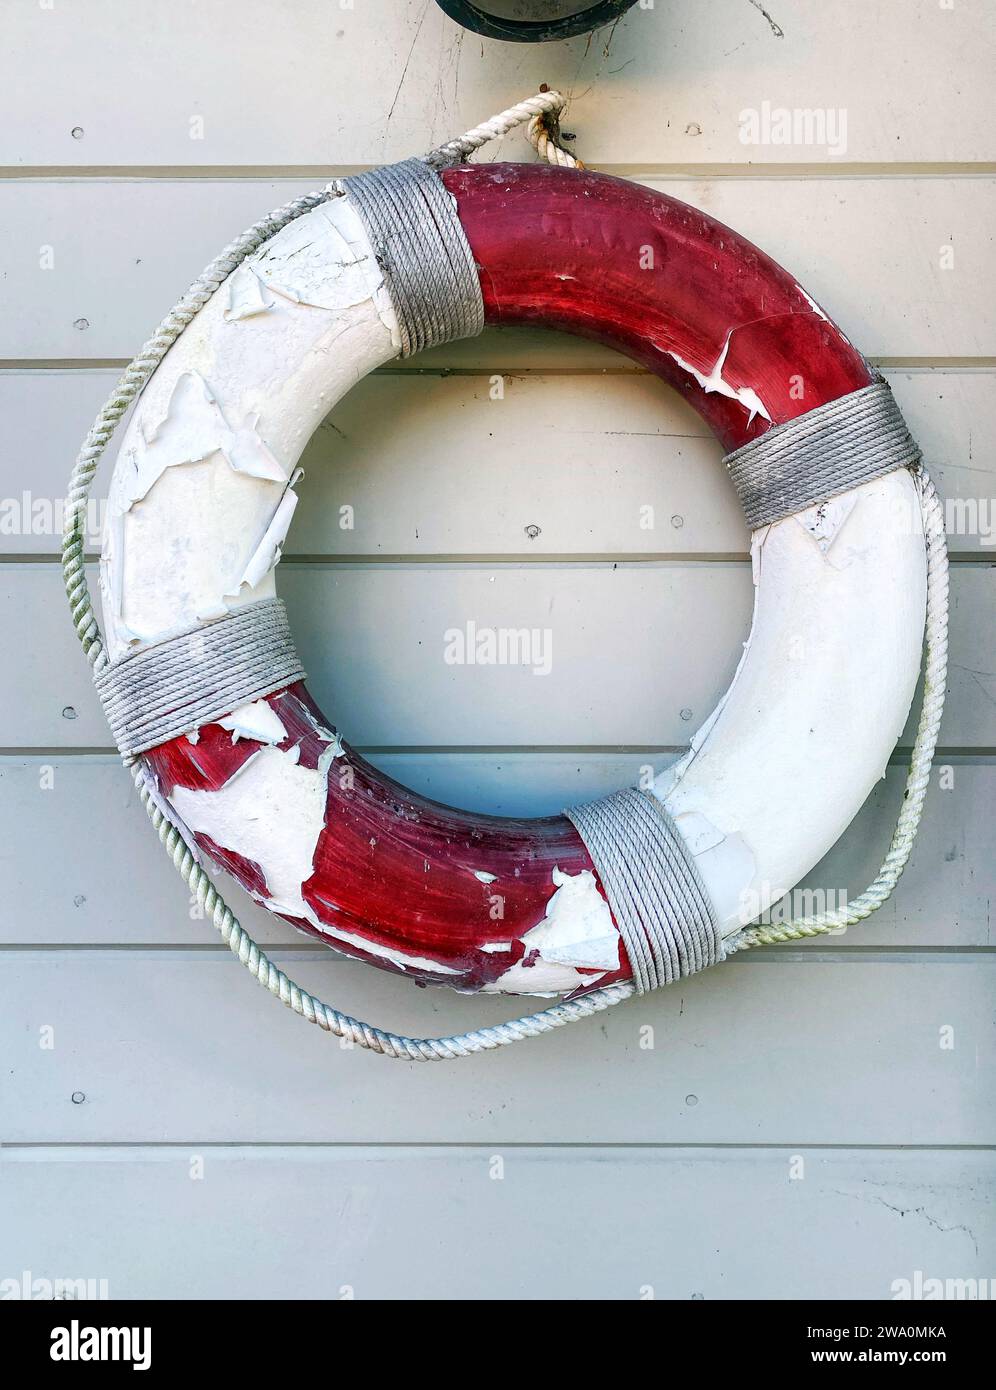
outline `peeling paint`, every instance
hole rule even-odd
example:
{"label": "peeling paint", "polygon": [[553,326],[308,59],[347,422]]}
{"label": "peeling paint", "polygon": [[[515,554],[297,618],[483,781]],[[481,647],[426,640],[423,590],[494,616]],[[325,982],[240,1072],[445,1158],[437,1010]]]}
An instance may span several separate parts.
{"label": "peeling paint", "polygon": [[[832,323],[829,317],[823,309],[809,294],[802,286],[797,284],[796,288],[819,318],[828,323]],[[836,329],[836,324],[832,326]]]}
{"label": "peeling paint", "polygon": [[298,494],[292,489],[303,474],[303,470],[297,470],[290,480],[259,543],[251,555],[241,576],[239,587],[245,585],[252,589],[256,588],[267,574],[278,564],[282,554],[282,549],[299,500]]}
{"label": "peeling paint", "polygon": [[317,770],[322,777],[326,779],[333,763],[338,758],[344,755],[344,750],[341,738],[337,735],[333,735],[327,745],[319,757],[317,765]]}
{"label": "peeling paint", "polygon": [[490,994],[514,993],[542,998],[553,998],[583,987],[589,987],[602,979],[605,972],[583,974],[576,968],[539,959],[529,965],[520,960],[514,963],[496,980],[483,985],[480,992]]}
{"label": "peeling paint", "polygon": [[128,500],[124,510],[145,498],[166,469],[203,460],[220,452],[235,472],[283,483],[287,474],[257,432],[258,414],[249,414],[236,424],[230,423],[207,381],[197,371],[186,371],[178,378],[170,397],[166,414],[148,429],[140,421],[140,434],[143,447],[134,444],[123,454],[121,471],[114,476],[125,491]]}
{"label": "peeling paint", "polygon": [[229,277],[226,283],[227,291],[227,306],[224,312],[224,317],[227,322],[240,321],[268,311],[273,307],[273,298],[255,272],[251,264],[244,262]]}
{"label": "peeling paint", "polygon": [[489,884],[497,881],[497,875],[492,874],[481,870],[474,870],[474,875],[478,880],[485,884]]}
{"label": "peeling paint", "polygon": [[738,401],[749,413],[749,424],[758,414],[768,421],[772,418],[754,388],[744,387],[734,388],[724,380],[722,373],[725,364],[734,330],[732,328],[728,333],[720,354],[708,375],[704,374],[673,351],[667,353],[677,364],[697,381],[706,394],[716,393]]}
{"label": "peeling paint", "polygon": [[463,974],[460,969],[439,963],[431,958],[412,954],[387,946],[378,941],[373,941],[356,933],[352,933],[319,920],[310,907],[306,914],[325,936],[392,964],[405,973],[410,970],[445,976]]}
{"label": "peeling paint", "polygon": [[564,874],[555,866],[552,877],[557,890],[548,901],[544,920],[524,934],[521,939],[527,950],[536,950],[547,963],[613,970],[619,967],[619,934],[613,922],[608,904],[598,888],[593,874],[587,869],[576,875]]}
{"label": "peeling paint", "polygon": [[218,791],[208,791],[174,787],[170,802],[192,831],[207,835],[217,844],[257,863],[267,885],[266,907],[286,915],[313,920],[312,911],[302,896],[302,885],[312,875],[314,852],[324,824],[326,798],[324,778],[314,770],[298,766],[299,751],[296,747],[283,751],[269,745],[254,753]]}
{"label": "peeling paint", "polygon": [[[320,206],[308,217],[293,221],[276,234],[246,263],[265,289],[298,305],[337,311],[373,299],[383,323],[390,329],[400,351],[401,341],[396,317],[381,273],[357,214],[345,198],[330,206]],[[326,224],[316,229],[316,222]]]}
{"label": "peeling paint", "polygon": [[264,698],[248,704],[241,706],[225,717],[216,721],[221,727],[232,732],[232,742],[236,743],[240,737],[266,744],[277,745],[287,737],[287,731],[270,704]]}
{"label": "peeling paint", "polygon": [[851,564],[857,556],[852,547],[841,547],[835,543],[858,502],[858,495],[852,491],[827,500],[795,515],[794,520],[813,538],[822,554],[834,568],[841,569]]}

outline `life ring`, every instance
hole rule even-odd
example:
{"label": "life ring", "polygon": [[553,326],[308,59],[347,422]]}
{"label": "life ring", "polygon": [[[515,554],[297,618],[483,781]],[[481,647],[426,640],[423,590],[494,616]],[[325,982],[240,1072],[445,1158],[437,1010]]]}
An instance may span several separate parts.
{"label": "life ring", "polygon": [[[138,767],[148,797],[179,826],[194,852],[223,867],[261,904],[338,951],[417,981],[471,991],[574,996],[628,981],[640,972],[582,816],[505,820],[444,807],[402,788],[348,748],[298,677],[275,598],[274,569],[296,503],[297,461],[314,428],[354,383],[406,349],[390,262],[395,248],[378,242],[369,205],[346,185],[268,237],[210,294],[148,379],[120,449],[111,487],[101,573],[107,651],[97,680],[121,748]],[[838,839],[882,774],[909,712],[917,680],[928,586],[913,447],[890,401],[883,465],[849,486],[848,456],[828,500],[792,510],[792,471],[781,467],[781,513],[755,517],[752,545],[756,594],[752,628],[733,682],[682,758],[645,789],[678,835],[668,852],[687,859],[686,889],[706,893],[720,957],[751,917],[798,882]],[[623,352],[680,391],[718,436],[735,475],[763,439],[784,439],[787,456],[807,455],[810,421],[822,450],[835,435],[834,404],[879,410],[888,388],[796,280],[744,239],[703,213],[647,188],[579,169],[494,163],[432,172],[467,239],[487,325],[549,327],[597,340]],[[183,724],[192,705],[159,699],[142,664],[173,646],[195,675],[213,660],[214,631],[226,631],[229,659],[240,622],[260,617],[279,654],[237,707]],[[164,716],[175,732],[148,745]]]}

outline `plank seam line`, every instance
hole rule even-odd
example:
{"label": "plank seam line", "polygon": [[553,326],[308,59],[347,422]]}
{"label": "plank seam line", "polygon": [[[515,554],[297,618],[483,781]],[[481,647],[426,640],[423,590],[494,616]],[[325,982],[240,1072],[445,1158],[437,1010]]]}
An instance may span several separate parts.
{"label": "plank seam line", "polygon": [[339,1151],[343,1149],[402,1150],[487,1150],[495,1147],[538,1152],[550,1150],[680,1151],[684,1150],[732,1152],[809,1151],[831,1152],[944,1153],[977,1152],[996,1155],[996,1145],[981,1143],[954,1143],[950,1144],[845,1142],[759,1141],[548,1140],[537,1141],[488,1139],[446,1140],[175,1140],[93,1140],[41,1141],[19,1140],[0,1143],[0,1162],[4,1152],[76,1150],[175,1151],[182,1156],[188,1156],[190,1150],[281,1150],[290,1149]]}
{"label": "plank seam line", "polygon": [[[764,965],[774,962],[797,964],[804,962],[851,963],[856,957],[896,964],[909,957],[983,957],[996,954],[996,945],[907,945],[844,944],[832,947],[795,943],[782,945],[755,956],[744,956],[737,961],[729,960],[726,965]],[[228,961],[232,953],[226,945],[209,942],[77,942],[57,943],[0,941],[0,954],[116,954],[194,955]],[[278,939],[267,943],[268,954],[273,958],[304,960],[326,960],[335,966],[343,963],[328,956],[329,948],[322,942],[289,944]]]}
{"label": "plank seam line", "polygon": [[[583,377],[616,375],[653,376],[647,368],[623,363],[618,366],[502,366],[495,364],[484,366],[419,366],[417,356],[411,366],[386,366],[374,369],[369,376],[387,376],[488,377],[498,374],[509,378],[535,376],[574,376]],[[868,361],[885,370],[965,372],[988,372],[996,368],[996,355],[977,354],[959,355],[894,356],[868,355]],[[87,371],[123,370],[130,362],[129,358],[95,356],[90,358],[26,357],[0,358],[0,372]],[[521,330],[495,329],[494,332],[517,333]],[[702,438],[707,439],[710,435],[703,433]]]}
{"label": "plank seam line", "polygon": [[[687,751],[687,745],[542,745],[365,745],[357,743],[352,745],[355,751],[364,755],[431,757],[441,755],[470,756],[486,756],[541,755],[574,757],[605,756],[680,755]],[[94,757],[120,759],[120,754],[112,745],[26,746],[0,746],[0,758],[18,760],[29,758],[44,758],[50,761],[62,758]],[[962,759],[969,765],[987,766],[996,753],[996,745],[938,747],[937,758]],[[909,758],[911,750],[908,746],[895,748],[889,760],[890,765],[905,765]]]}
{"label": "plank seam line", "polygon": [[[638,181],[653,180],[796,181],[970,179],[989,179],[996,173],[996,162],[984,160],[843,161],[837,164],[821,161],[743,161],[689,162],[650,161],[642,163],[594,160],[589,167],[603,173]],[[0,180],[7,182],[146,183],[259,182],[287,182],[312,179],[324,182],[367,172],[381,166],[375,163],[343,164],[260,164],[178,165],[78,164],[0,165]]]}
{"label": "plank seam line", "polygon": [[[749,552],[678,551],[674,552],[548,552],[542,553],[510,552],[452,553],[427,551],[411,553],[284,553],[280,559],[287,568],[301,567],[374,569],[413,566],[424,568],[434,566],[552,568],[584,567],[630,569],[652,564],[680,567],[699,565],[746,566],[750,560]],[[0,551],[0,566],[55,565],[60,559],[54,552],[4,552]],[[996,566],[996,556],[981,549],[949,552],[949,563],[986,569]],[[98,551],[86,551],[83,562],[93,566],[101,558]]]}

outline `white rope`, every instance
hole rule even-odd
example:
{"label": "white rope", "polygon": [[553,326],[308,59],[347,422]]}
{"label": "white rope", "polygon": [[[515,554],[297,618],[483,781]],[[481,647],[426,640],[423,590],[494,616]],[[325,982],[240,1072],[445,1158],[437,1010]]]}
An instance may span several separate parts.
{"label": "white rope", "polygon": [[542,160],[560,167],[583,168],[583,163],[560,146],[559,115],[567,104],[567,98],[557,91],[539,92],[424,156],[427,163],[436,168],[461,161],[490,142],[503,136],[520,125],[527,124],[527,137]]}
{"label": "white rope", "polygon": [[[443,1038],[413,1038],[378,1029],[319,1001],[279,970],[246,932],[193,855],[178,821],[165,813],[149,773],[142,764],[126,756],[143,803],[175,867],[224,940],[253,977],[299,1016],[359,1047],[411,1061],[444,1060],[493,1049],[542,1034],[625,1001],[637,991],[632,981],[613,984],[533,1014],[489,1027]],[[188,323],[236,267],[282,227],[338,193],[334,184],[286,203],[252,225],[217,256],[170,311],[127,368],[91,426],[72,471],[67,495],[62,557],[64,581],[77,636],[96,676],[109,662],[85,575],[85,524],[87,499],[99,461],[121,419]],[[726,943],[727,952],[833,931],[863,919],[885,901],[907,862],[922,808],[943,707],[947,648],[947,557],[941,508],[927,474],[921,470],[919,477],[927,545],[928,588],[925,699],[913,752],[904,805],[890,851],[876,880],[839,921],[837,913],[802,919],[776,928],[748,928]],[[548,91],[523,102],[426,156],[435,167],[460,159],[518,125],[558,115],[566,100],[558,93]],[[560,163],[548,137],[544,145],[538,126],[534,145],[551,162]]]}

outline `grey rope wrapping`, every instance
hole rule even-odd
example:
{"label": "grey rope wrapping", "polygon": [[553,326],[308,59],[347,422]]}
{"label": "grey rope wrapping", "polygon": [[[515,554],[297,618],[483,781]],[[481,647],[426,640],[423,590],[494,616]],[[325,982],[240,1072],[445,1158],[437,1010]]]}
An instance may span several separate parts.
{"label": "grey rope wrapping", "polygon": [[[187,843],[182,827],[150,789],[148,771],[140,760],[126,759],[151,823],[180,878],[235,957],[259,984],[297,1015],[348,1043],[393,1058],[414,1061],[448,1060],[508,1046],[603,1011],[633,997],[637,987],[630,981],[607,985],[531,1014],[454,1036],[417,1038],[382,1030],[342,1012],[308,993],[270,960],[238,920]],[[100,460],[122,418],[186,326],[238,266],[280,228],[324,202],[334,191],[326,187],[291,201],[262,218],[232,241],[201,273],[130,362],[92,423],[74,464],[68,487],[62,558],[64,582],[75,632],[96,678],[110,662],[93,608],[85,568],[85,518],[88,498]],[[863,921],[888,900],[908,862],[922,814],[943,712],[947,673],[948,565],[943,510],[931,480],[922,466],[915,471],[923,516],[927,559],[927,614],[925,634],[924,696],[905,787],[902,809],[886,858],[872,885],[846,908],[796,919],[777,927],[748,927],[725,941],[726,953],[814,937]],[[533,145],[552,163],[568,164],[574,160],[543,134],[543,114],[560,112],[566,101],[557,91],[531,97],[425,157],[434,168],[463,157],[527,120]]]}
{"label": "grey rope wrapping", "polygon": [[804,510],[863,483],[904,467],[914,467],[921,456],[887,384],[881,380],[771,429],[728,455],[724,461],[741,501],[749,527],[753,530]]}
{"label": "grey rope wrapping", "polygon": [[715,913],[691,852],[662,803],[647,792],[629,789],[566,811],[589,852],[625,945],[637,991],[642,994],[701,970],[723,959],[723,948]]}
{"label": "grey rope wrapping", "polygon": [[132,756],[219,719],[238,708],[306,677],[292,641],[285,606],[275,598],[248,605],[107,665],[93,678],[116,743],[123,756]]}
{"label": "grey rope wrapping", "polygon": [[337,185],[353,203],[367,231],[399,322],[403,358],[436,345],[480,334],[484,326],[483,300],[473,255],[457,214],[456,203],[437,172],[421,159],[410,159],[338,181]]}

